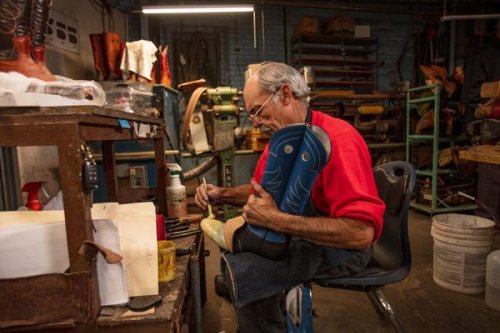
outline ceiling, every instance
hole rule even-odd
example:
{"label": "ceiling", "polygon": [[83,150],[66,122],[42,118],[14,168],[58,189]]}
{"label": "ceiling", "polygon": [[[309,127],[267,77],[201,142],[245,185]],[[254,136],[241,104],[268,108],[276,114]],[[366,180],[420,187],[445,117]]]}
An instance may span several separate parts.
{"label": "ceiling", "polygon": [[453,7],[455,7],[455,14],[463,14],[472,13],[476,14],[489,13],[500,13],[500,7],[499,0],[357,0],[353,1],[347,0],[318,0],[314,1],[296,0],[250,0],[246,1],[232,0],[212,0],[184,1],[178,0],[174,1],[160,0],[90,0],[93,1],[101,1],[109,5],[117,5],[125,11],[138,10],[144,5],[207,4],[215,4],[230,3],[234,4],[243,3],[252,3],[256,5],[275,5],[291,7],[316,8],[321,8],[337,10],[356,11],[362,11],[369,12],[373,11],[382,12],[384,11],[391,12],[399,11],[407,13],[415,12],[423,13],[427,12],[436,14],[437,13],[443,14],[443,9],[445,5],[447,14],[453,13]]}

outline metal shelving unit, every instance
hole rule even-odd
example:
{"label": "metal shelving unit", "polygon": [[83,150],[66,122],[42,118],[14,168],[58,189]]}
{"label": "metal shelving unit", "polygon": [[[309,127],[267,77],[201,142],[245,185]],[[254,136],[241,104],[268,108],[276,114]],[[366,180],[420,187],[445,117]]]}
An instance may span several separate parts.
{"label": "metal shelving unit", "polygon": [[293,37],[291,41],[292,64],[296,66],[311,66],[316,76],[316,90],[341,89],[351,89],[357,92],[364,92],[376,89],[377,83],[378,45],[377,39],[371,38],[355,38],[350,36],[334,35],[309,35],[302,34]]}
{"label": "metal shelving unit", "polygon": [[[406,118],[406,158],[407,162],[411,163],[411,148],[413,143],[430,143],[432,151],[432,162],[430,169],[416,171],[416,175],[430,178],[431,188],[431,195],[430,204],[420,203],[415,200],[411,201],[410,205],[415,208],[431,214],[440,213],[474,210],[476,206],[475,204],[453,205],[449,205],[445,202],[446,198],[439,197],[438,192],[438,176],[454,174],[457,171],[453,169],[441,169],[438,163],[439,143],[448,143],[453,146],[455,141],[448,138],[440,138],[439,128],[440,98],[440,86],[435,85],[412,88],[408,90],[406,96],[406,107],[407,111]],[[411,127],[410,123],[412,106],[423,103],[433,103],[432,113],[434,111],[433,134],[415,134],[411,133]],[[427,92],[432,92],[427,96],[421,97],[419,96]]]}

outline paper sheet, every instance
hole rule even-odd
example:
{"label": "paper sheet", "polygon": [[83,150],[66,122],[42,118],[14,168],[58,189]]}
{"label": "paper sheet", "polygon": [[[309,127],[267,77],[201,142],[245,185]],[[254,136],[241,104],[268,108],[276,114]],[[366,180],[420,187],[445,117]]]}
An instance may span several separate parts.
{"label": "paper sheet", "polygon": [[[115,305],[122,305],[128,303],[127,281],[125,268],[122,262],[114,264],[108,264],[101,253],[98,253],[97,260],[97,268],[100,299],[102,306]],[[114,221],[107,219],[94,219],[93,224],[95,229],[94,236],[95,242],[117,253],[121,253],[119,235],[118,229]]]}
{"label": "paper sheet", "polygon": [[132,297],[158,294],[158,261],[156,233],[156,211],[153,203],[149,202],[140,202],[142,203],[122,204],[114,203],[94,204],[92,211],[92,219],[110,219],[116,222],[119,231],[121,254],[123,257],[123,263],[127,272],[128,288],[128,296]]}
{"label": "paper sheet", "polygon": [[67,246],[65,225],[64,220],[64,213],[61,211],[36,212],[30,211],[9,211],[0,213],[0,278],[12,278],[51,273],[63,273],[69,266],[69,258]]}

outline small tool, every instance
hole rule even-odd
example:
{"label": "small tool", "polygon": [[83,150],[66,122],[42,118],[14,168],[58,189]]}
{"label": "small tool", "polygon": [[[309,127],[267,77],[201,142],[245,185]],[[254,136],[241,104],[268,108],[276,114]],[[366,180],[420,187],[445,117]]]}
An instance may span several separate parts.
{"label": "small tool", "polygon": [[[210,219],[214,219],[215,217],[215,216],[212,211],[212,208],[210,203],[208,203],[208,218]],[[207,193],[208,196],[208,192],[207,185],[205,177],[203,177],[203,182],[205,190]]]}

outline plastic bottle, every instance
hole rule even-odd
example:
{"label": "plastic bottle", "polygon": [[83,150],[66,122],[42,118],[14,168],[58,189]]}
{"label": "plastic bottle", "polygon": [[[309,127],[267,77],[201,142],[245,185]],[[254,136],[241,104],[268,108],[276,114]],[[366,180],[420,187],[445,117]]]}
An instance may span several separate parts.
{"label": "plastic bottle", "polygon": [[187,206],[186,191],[185,186],[181,184],[179,174],[170,174],[170,184],[166,189],[167,205],[167,209],[168,217],[172,218],[184,216],[188,214],[187,210]]}
{"label": "plastic bottle", "polygon": [[500,250],[497,250],[490,253],[487,258],[486,273],[485,301],[486,305],[500,312]]}

